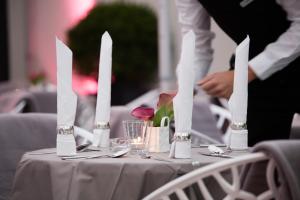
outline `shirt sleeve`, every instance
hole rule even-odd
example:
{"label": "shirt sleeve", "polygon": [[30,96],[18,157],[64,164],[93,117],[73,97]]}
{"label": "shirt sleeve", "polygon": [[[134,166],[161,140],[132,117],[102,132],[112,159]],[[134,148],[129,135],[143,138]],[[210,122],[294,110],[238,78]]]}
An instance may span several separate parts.
{"label": "shirt sleeve", "polygon": [[211,46],[211,42],[214,37],[214,33],[210,32],[210,17],[207,12],[200,3],[196,0],[176,0],[176,4],[178,13],[178,19],[181,26],[182,36],[190,30],[193,30],[196,36],[195,47],[195,67],[194,65],[195,73],[195,81],[197,81],[204,77],[207,73],[211,64],[213,57],[213,50]]}
{"label": "shirt sleeve", "polygon": [[277,0],[277,3],[281,5],[282,7],[287,13],[288,20],[291,20],[291,25],[286,32],[283,33],[275,42],[271,43],[266,47],[264,51],[259,54],[251,60],[250,59],[249,65],[255,73],[259,79],[263,80],[267,78],[276,72],[282,69],[294,60],[300,55],[300,0]]}

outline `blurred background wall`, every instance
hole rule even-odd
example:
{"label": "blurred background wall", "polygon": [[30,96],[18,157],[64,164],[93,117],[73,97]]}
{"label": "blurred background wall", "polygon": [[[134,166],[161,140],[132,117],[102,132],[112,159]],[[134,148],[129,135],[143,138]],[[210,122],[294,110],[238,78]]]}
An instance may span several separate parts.
{"label": "blurred background wall", "polygon": [[34,70],[41,67],[47,74],[51,82],[56,83],[56,69],[55,46],[55,35],[66,42],[67,38],[65,32],[74,25],[81,19],[85,17],[90,9],[94,6],[96,0],[27,0],[27,4],[28,32],[27,66],[29,66]]}
{"label": "blurred background wall", "polygon": [[[9,46],[10,79],[25,82],[32,71],[44,71],[50,82],[55,83],[56,76],[55,45],[54,47],[55,36],[57,36],[66,42],[66,31],[84,17],[93,6],[99,3],[108,3],[116,0],[7,0],[7,6]],[[169,43],[171,63],[170,64],[173,70],[176,66],[180,49],[180,29],[177,22],[176,8],[173,1],[167,0],[122,0],[125,2],[134,2],[140,4],[145,4],[151,7],[159,14],[160,5],[162,1],[168,6],[168,14],[170,39]],[[228,61],[236,46],[219,28],[213,21],[212,28],[217,35],[213,42],[213,46],[215,50],[215,56],[213,62],[212,67],[210,72],[224,70],[228,68]],[[174,72],[172,76],[174,81]]]}

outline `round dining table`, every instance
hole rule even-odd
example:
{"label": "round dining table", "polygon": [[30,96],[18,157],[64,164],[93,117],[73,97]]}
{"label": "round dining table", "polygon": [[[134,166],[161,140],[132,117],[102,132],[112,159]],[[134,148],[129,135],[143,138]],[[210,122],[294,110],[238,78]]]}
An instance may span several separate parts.
{"label": "round dining table", "polygon": [[[136,154],[129,153],[123,157],[115,158],[104,157],[89,159],[85,159],[63,160],[55,154],[55,149],[44,149],[25,153],[18,165],[14,181],[12,195],[11,193],[12,200],[134,200],[141,199],[153,191],[170,181],[197,168],[229,158],[214,157],[201,154],[208,153],[207,147],[192,148],[192,159],[172,159],[168,157],[168,153],[151,153],[151,158],[147,159],[143,158]],[[229,155],[233,157],[247,154],[249,152],[233,152]],[[79,155],[85,155],[104,154],[104,152],[84,152]]]}

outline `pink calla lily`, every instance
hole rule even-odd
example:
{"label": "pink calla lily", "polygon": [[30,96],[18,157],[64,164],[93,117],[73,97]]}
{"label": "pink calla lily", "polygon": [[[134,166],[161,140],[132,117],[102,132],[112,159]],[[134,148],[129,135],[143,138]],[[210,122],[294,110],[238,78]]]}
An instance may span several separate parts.
{"label": "pink calla lily", "polygon": [[132,109],[131,115],[137,118],[142,120],[147,121],[153,118],[154,114],[154,110],[153,108],[145,107],[138,107],[133,110]]}
{"label": "pink calla lily", "polygon": [[174,97],[175,97],[177,93],[161,93],[159,96],[159,100],[157,104],[158,109],[159,108],[163,106],[172,106],[172,102]]}

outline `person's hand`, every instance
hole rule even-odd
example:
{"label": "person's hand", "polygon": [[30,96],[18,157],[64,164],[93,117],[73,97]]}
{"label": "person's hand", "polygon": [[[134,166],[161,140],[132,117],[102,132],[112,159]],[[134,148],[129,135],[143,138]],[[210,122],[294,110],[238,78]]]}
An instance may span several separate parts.
{"label": "person's hand", "polygon": [[[206,93],[212,96],[216,97],[229,99],[229,98],[232,93],[233,89],[234,71],[227,71],[225,72],[220,72],[209,75],[200,80],[198,84]],[[257,78],[257,77],[253,70],[249,66],[248,71],[248,82],[250,82]]]}
{"label": "person's hand", "polygon": [[233,89],[234,71],[227,71],[225,72],[218,72],[207,76],[198,82],[198,85],[208,94],[212,96],[222,98],[226,98],[228,99],[232,93]]}

